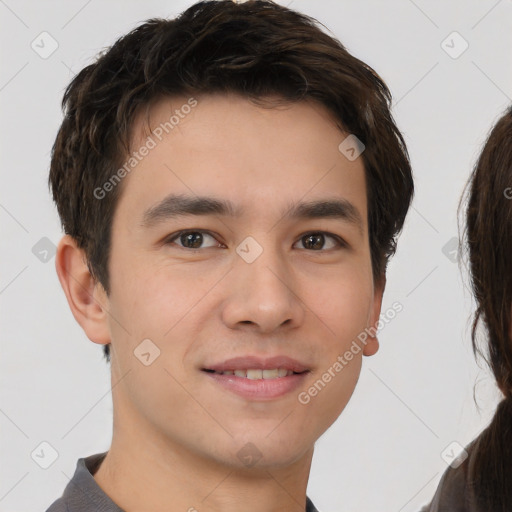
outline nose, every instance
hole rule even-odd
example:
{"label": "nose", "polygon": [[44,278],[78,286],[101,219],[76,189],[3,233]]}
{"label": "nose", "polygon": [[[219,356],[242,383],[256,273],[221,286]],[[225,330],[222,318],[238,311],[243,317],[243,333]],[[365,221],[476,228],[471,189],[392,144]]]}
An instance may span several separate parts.
{"label": "nose", "polygon": [[223,322],[232,329],[239,329],[244,325],[252,325],[251,329],[264,333],[271,333],[280,327],[290,329],[295,328],[302,324],[305,314],[305,307],[299,296],[300,292],[296,289],[298,285],[292,278],[293,273],[282,256],[278,251],[266,248],[256,260],[250,263],[237,256],[232,270],[229,274],[229,280],[226,284],[227,295],[222,312]]}

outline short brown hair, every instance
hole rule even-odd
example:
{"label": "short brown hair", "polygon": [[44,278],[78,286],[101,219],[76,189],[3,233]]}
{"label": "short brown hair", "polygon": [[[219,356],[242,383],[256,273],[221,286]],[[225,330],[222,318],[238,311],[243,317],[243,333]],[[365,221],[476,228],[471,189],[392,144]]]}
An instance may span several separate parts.
{"label": "short brown hair", "polygon": [[[376,282],[383,282],[388,259],[396,251],[396,238],[402,228],[413,194],[413,178],[406,146],[390,112],[391,95],[386,85],[373,69],[347,52],[341,43],[321,30],[314,19],[268,0],[251,0],[238,4],[230,0],[199,1],[174,19],[151,19],[121,38],[95,61],[76,75],[66,89],[62,103],[65,116],[53,147],[49,180],[64,230],[76,240],[79,247],[84,250],[91,273],[109,294],[108,260],[110,249],[112,218],[122,187],[117,185],[102,201],[95,198],[93,191],[104,184],[120,166],[130,149],[130,129],[136,115],[158,97],[206,93],[235,92],[256,103],[274,95],[289,103],[311,98],[328,108],[343,132],[355,135],[366,146],[362,156],[366,172],[369,234],[373,274]],[[109,361],[109,346],[105,344],[105,356]]]}

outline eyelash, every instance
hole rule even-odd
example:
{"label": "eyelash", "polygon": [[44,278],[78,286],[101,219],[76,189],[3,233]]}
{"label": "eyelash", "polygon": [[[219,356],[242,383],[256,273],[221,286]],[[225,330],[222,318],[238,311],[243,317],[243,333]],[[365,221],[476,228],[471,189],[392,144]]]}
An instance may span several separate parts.
{"label": "eyelash", "polygon": [[[311,231],[305,233],[300,236],[298,241],[310,235],[323,235],[335,240],[337,244],[337,248],[315,250],[311,249],[302,249],[311,252],[325,252],[337,249],[348,248],[348,244],[339,236],[325,231]],[[184,230],[172,234],[164,240],[164,245],[171,245],[184,234],[197,233],[206,234],[215,239],[217,238],[210,232],[206,230],[196,229],[192,229],[190,230]],[[189,248],[177,245],[178,248],[191,252],[194,251],[199,251],[203,249],[210,249],[216,247],[198,248]]]}

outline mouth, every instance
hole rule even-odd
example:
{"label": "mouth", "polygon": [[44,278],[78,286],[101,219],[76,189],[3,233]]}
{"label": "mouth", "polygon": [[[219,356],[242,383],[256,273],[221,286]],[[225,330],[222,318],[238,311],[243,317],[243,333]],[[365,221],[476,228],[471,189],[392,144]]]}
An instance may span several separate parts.
{"label": "mouth", "polygon": [[218,371],[211,369],[202,369],[203,371],[220,375],[229,375],[252,380],[256,380],[260,379],[269,380],[279,378],[288,377],[292,375],[299,375],[307,372],[310,370],[305,370],[301,372],[296,372],[285,368],[265,369],[242,369]]}
{"label": "mouth", "polygon": [[212,381],[228,391],[251,401],[263,401],[275,399],[283,396],[294,390],[303,383],[305,378],[312,371],[303,364],[286,356],[279,356],[265,359],[251,356],[230,359],[223,362],[205,366],[201,369]]}

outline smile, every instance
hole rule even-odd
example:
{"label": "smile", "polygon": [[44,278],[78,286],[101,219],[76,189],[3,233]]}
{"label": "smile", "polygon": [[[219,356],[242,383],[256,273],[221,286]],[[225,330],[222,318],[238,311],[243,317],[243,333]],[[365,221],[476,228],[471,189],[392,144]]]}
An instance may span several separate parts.
{"label": "smile", "polygon": [[251,374],[251,370],[248,370],[249,376],[243,370],[244,376],[238,376],[234,374],[228,374],[203,371],[202,373],[213,383],[215,387],[220,387],[220,389],[236,395],[250,401],[269,401],[289,395],[305,385],[304,381],[310,372],[306,371],[298,373],[287,371],[286,376],[270,378],[259,377],[258,372],[262,374],[262,370],[255,370],[256,374]]}
{"label": "smile", "polygon": [[227,370],[220,372],[212,370],[204,370],[211,372],[221,375],[233,375],[237,377],[245,378],[253,380],[262,379],[273,379],[285,377],[290,376],[296,373],[303,373],[301,372],[294,372],[285,368],[276,368],[274,369],[247,369]]}

